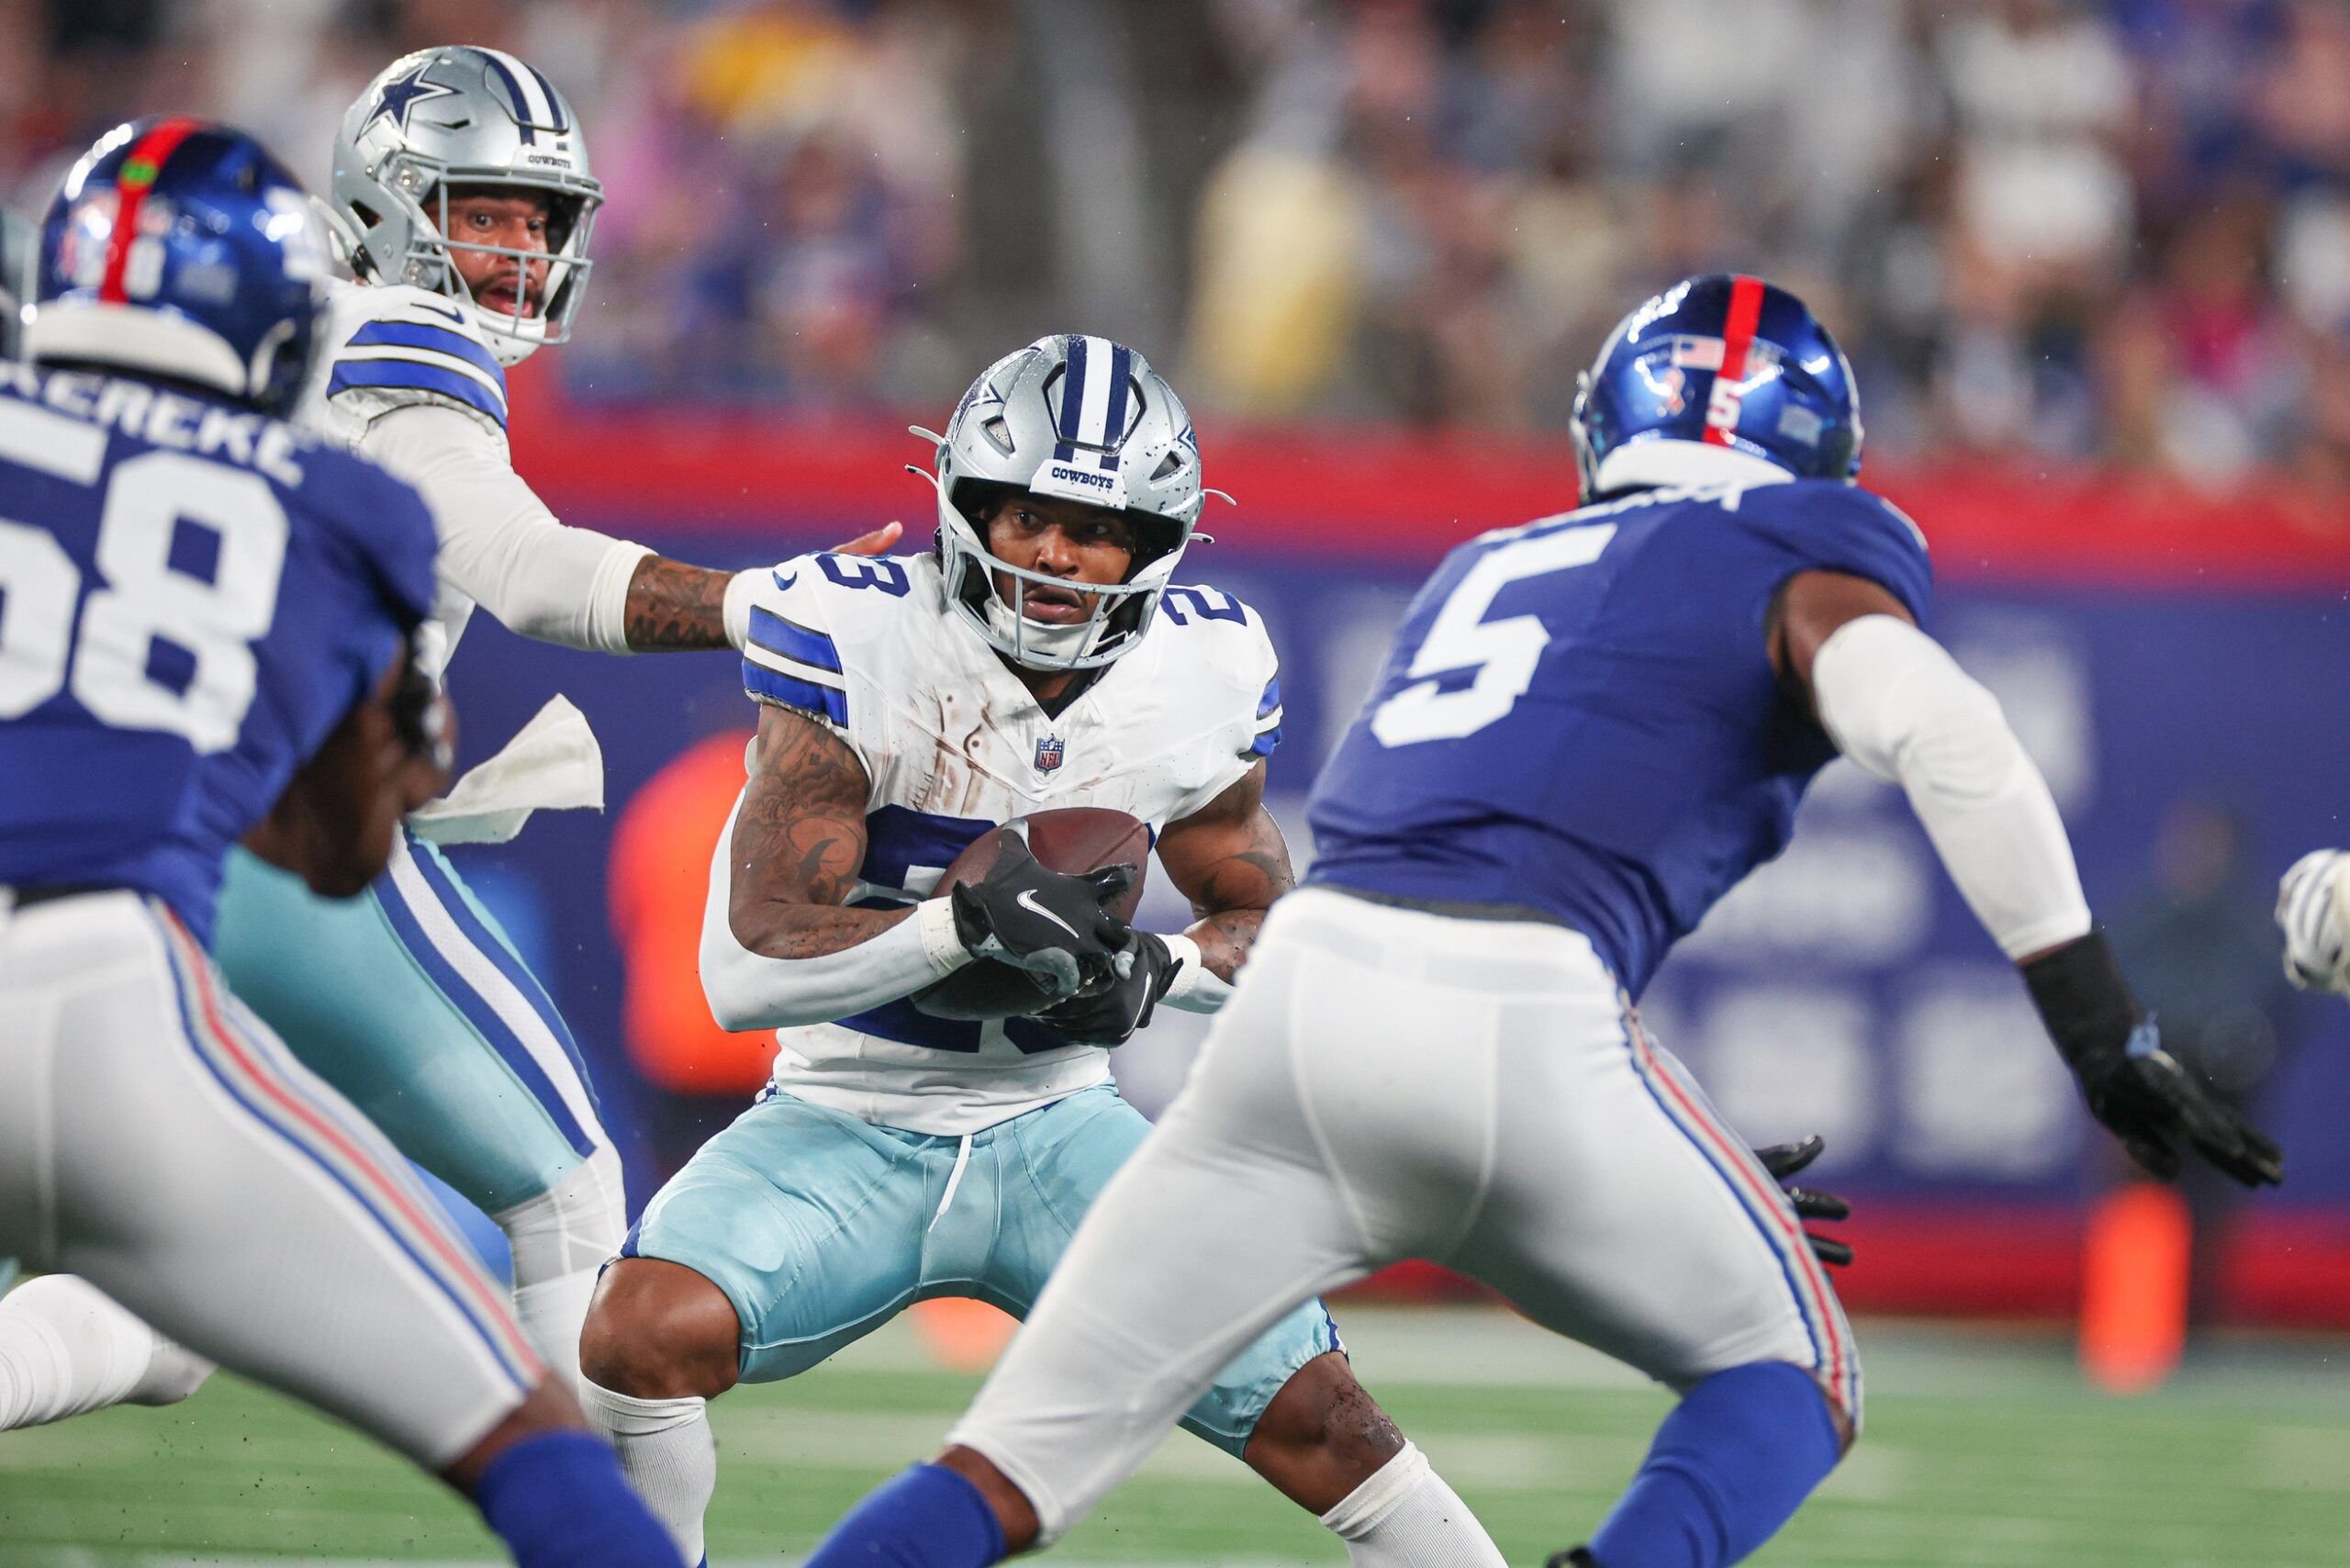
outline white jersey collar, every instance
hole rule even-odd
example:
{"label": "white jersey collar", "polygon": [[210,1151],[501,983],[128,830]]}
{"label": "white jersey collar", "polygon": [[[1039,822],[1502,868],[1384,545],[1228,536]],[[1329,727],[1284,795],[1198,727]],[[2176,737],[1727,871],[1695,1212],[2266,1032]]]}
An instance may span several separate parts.
{"label": "white jersey collar", "polygon": [[1749,487],[1788,482],[1796,476],[1775,464],[1735,449],[1681,440],[1656,439],[1619,448],[1602,460],[1595,475],[1594,492],[1600,495],[1628,487],[1737,485]]}

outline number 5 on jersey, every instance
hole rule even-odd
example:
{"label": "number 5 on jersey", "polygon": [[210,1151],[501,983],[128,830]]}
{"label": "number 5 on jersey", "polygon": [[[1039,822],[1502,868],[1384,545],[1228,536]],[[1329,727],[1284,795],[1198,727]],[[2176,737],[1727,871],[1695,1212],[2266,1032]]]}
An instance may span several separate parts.
{"label": "number 5 on jersey", "polygon": [[[1528,689],[1550,634],[1539,616],[1529,613],[1491,622],[1483,620],[1499,592],[1511,583],[1589,565],[1598,558],[1617,530],[1610,521],[1525,534],[1489,551],[1477,561],[1448,597],[1412,658],[1407,673],[1415,681],[1381,703],[1370,721],[1372,734],[1387,748],[1471,735],[1505,717]],[[1442,690],[1441,677],[1465,670],[1475,672],[1467,685]]]}

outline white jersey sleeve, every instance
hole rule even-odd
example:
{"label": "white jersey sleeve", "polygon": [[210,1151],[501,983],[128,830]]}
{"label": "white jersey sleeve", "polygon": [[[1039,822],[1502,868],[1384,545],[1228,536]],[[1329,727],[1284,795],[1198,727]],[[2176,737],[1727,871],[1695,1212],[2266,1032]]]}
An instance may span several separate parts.
{"label": "white jersey sleeve", "polygon": [[789,708],[814,720],[850,746],[872,779],[879,772],[871,725],[865,726],[863,746],[858,730],[851,725],[848,678],[833,626],[835,596],[825,593],[822,554],[810,554],[781,563],[752,586],[743,651],[743,678],[746,693],[763,704]]}
{"label": "white jersey sleeve", "polygon": [[1261,617],[1239,599],[1208,588],[1178,586],[1169,589],[1160,615],[1179,618],[1195,648],[1196,667],[1188,678],[1198,684],[1199,710],[1209,727],[1192,754],[1201,776],[1197,783],[1169,809],[1166,822],[1180,821],[1204,809],[1275,751],[1281,739],[1282,711],[1277,655]]}
{"label": "white jersey sleeve", "polygon": [[440,520],[442,596],[436,615],[452,647],[476,603],[520,635],[592,651],[626,654],[625,601],[637,563],[651,553],[642,545],[563,524],[514,471],[506,430],[504,374],[464,308],[439,295],[415,287],[347,286],[337,291],[329,308],[327,342],[310,411],[327,431],[415,485]]}

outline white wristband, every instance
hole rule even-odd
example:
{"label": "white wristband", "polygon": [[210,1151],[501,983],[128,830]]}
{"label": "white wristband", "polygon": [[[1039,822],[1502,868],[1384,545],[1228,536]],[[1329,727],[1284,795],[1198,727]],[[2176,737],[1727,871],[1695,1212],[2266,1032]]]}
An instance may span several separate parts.
{"label": "white wristband", "polygon": [[925,956],[942,978],[973,961],[973,955],[963,945],[954,913],[952,898],[942,896],[923,901],[917,907],[913,923],[920,931]]}
{"label": "white wristband", "polygon": [[1199,943],[1185,934],[1164,935],[1171,958],[1181,963],[1171,985],[1162,1000],[1164,1005],[1186,1012],[1212,1014],[1221,1009],[1235,989],[1207,968]]}

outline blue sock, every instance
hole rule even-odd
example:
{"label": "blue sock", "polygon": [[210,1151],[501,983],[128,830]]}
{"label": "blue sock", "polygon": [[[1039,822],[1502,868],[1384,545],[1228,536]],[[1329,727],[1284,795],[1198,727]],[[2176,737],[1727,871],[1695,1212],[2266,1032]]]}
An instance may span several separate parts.
{"label": "blue sock", "polygon": [[1719,1568],[1751,1554],[1783,1525],[1839,1462],[1840,1445],[1825,1396],[1807,1372],[1788,1363],[1765,1361],[1726,1370],[1697,1383],[1662,1424],[1642,1467],[1589,1545],[1601,1568]]}
{"label": "blue sock", "polygon": [[806,1560],[802,1568],[988,1568],[1006,1556],[1002,1529],[979,1488],[960,1474],[939,1465],[924,1463],[912,1467],[868,1495],[845,1518]]}
{"label": "blue sock", "polygon": [[585,1430],[556,1430],[519,1440],[490,1461],[474,1492],[475,1503],[491,1529],[506,1542],[520,1568],[644,1568],[680,1562],[675,1542],[624,1478],[612,1449]]}

